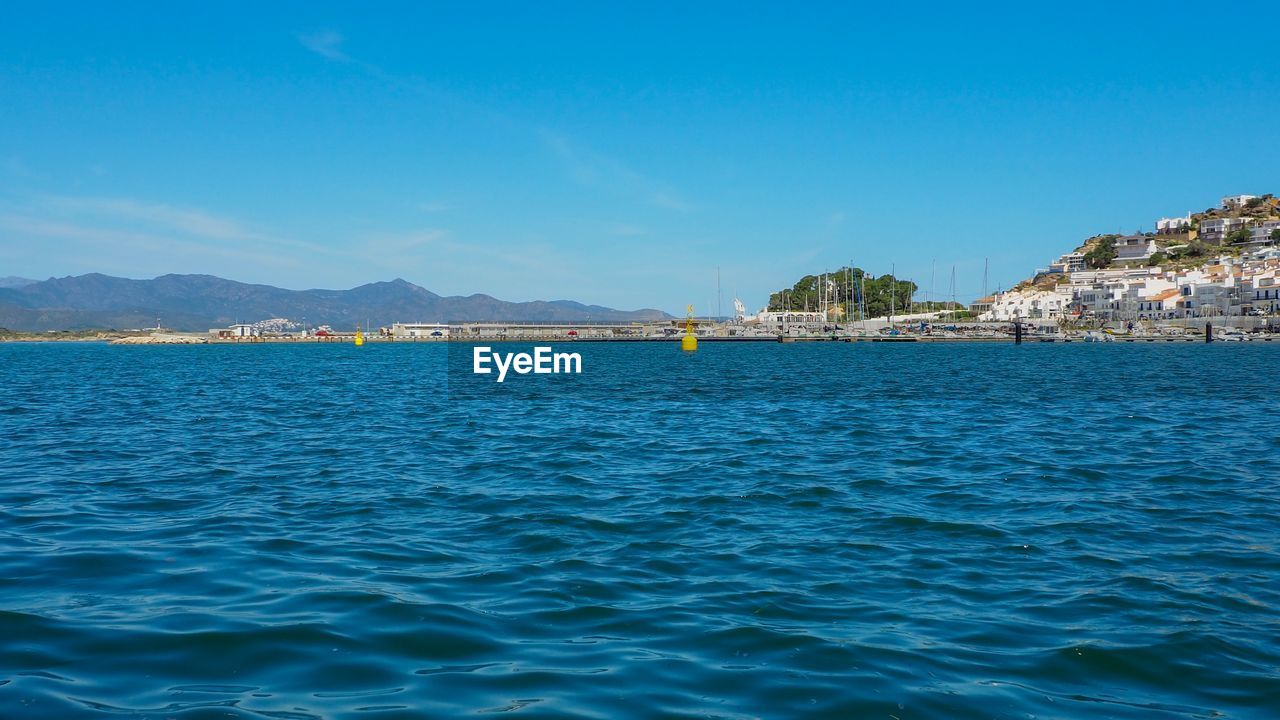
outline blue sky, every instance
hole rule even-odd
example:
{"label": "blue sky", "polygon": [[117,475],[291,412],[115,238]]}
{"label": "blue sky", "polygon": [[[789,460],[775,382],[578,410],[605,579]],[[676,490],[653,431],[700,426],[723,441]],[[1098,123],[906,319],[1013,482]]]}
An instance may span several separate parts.
{"label": "blue sky", "polygon": [[200,272],[294,288],[350,286],[399,276],[443,294],[488,293],[508,300],[571,299],[623,308],[709,309],[719,266],[726,312],[735,293],[753,308],[801,275],[854,262],[876,273],[897,270],[944,295],[954,265],[960,299],[978,296],[989,257],[990,287],[1007,286],[1094,233],[1150,229],[1157,217],[1207,208],[1225,194],[1280,192],[1280,56],[1274,52],[1274,6],[1262,3],[988,4],[978,7],[719,3],[572,4],[278,3],[8,3],[0,11],[0,274],[38,278],[96,272],[134,277]]}

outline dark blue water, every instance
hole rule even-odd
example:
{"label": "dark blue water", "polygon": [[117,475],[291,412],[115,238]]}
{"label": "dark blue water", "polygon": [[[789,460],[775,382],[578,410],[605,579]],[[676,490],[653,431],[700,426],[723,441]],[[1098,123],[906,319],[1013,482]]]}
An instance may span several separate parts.
{"label": "dark blue water", "polygon": [[418,718],[505,711],[540,717],[1157,718],[1280,717],[1280,433],[1275,374],[1280,348],[1272,345],[706,345],[692,357],[668,345],[582,345],[584,375],[559,379],[563,391],[526,400],[451,400],[443,346],[212,346],[202,347],[0,344],[0,718]]}

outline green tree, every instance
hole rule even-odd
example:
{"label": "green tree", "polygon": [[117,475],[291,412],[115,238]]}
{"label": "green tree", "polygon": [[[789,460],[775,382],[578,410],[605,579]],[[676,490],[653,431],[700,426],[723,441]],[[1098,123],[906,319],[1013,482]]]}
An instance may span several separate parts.
{"label": "green tree", "polygon": [[1277,229],[1273,229],[1269,235],[1270,240],[1276,242],[1280,242],[1280,228],[1275,228]]}
{"label": "green tree", "polygon": [[1244,227],[1233,231],[1226,235],[1226,240],[1227,244],[1240,244],[1248,242],[1250,238],[1250,231]]}
{"label": "green tree", "polygon": [[1100,238],[1093,248],[1086,252],[1084,258],[1087,265],[1092,268],[1099,269],[1108,267],[1116,258],[1115,242],[1117,235],[1108,235]]}
{"label": "green tree", "polygon": [[1189,244],[1187,248],[1182,251],[1181,255],[1188,257],[1201,257],[1207,254],[1209,246],[1201,240],[1197,239]]}
{"label": "green tree", "polygon": [[1147,266],[1152,267],[1160,266],[1161,265],[1168,261],[1168,257],[1165,252],[1157,251],[1151,255],[1147,262]]}
{"label": "green tree", "polygon": [[[854,298],[854,305],[846,313],[846,317],[857,317],[859,312],[857,305],[865,302],[867,316],[872,317],[888,315],[892,304],[899,315],[907,312],[909,298],[919,310],[918,286],[912,282],[895,278],[888,274],[875,277],[856,267],[843,267],[825,275],[829,286],[820,294],[822,278],[816,275],[805,275],[790,288],[772,293],[769,299],[768,309],[772,311],[787,309],[794,311],[820,310],[819,296],[828,296],[831,305],[844,308],[850,304],[850,297]],[[928,305],[934,309],[939,309],[944,303],[933,302]]]}

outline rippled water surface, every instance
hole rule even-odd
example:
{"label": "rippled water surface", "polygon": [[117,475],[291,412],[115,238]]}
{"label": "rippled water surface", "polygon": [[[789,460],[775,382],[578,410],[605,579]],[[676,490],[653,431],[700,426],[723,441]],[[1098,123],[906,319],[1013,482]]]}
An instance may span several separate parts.
{"label": "rippled water surface", "polygon": [[506,712],[542,717],[1155,718],[1280,718],[1280,424],[1276,345],[709,345],[688,357],[670,345],[578,345],[585,374],[520,378],[509,399],[465,400],[450,395],[444,347],[434,345],[127,347],[73,344],[0,344],[0,718],[411,718]]}

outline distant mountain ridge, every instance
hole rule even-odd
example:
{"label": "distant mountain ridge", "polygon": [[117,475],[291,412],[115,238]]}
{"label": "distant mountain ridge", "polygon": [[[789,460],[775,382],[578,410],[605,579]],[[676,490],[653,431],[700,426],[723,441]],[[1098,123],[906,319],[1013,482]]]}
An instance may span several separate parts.
{"label": "distant mountain ridge", "polygon": [[7,276],[0,279],[0,288],[17,288],[36,283],[38,281],[15,276]]}
{"label": "distant mountain ridge", "polygon": [[102,328],[137,328],[154,326],[158,318],[166,328],[193,331],[278,317],[341,329],[369,322],[376,326],[397,322],[520,321],[538,322],[641,321],[670,318],[665,312],[652,309],[627,311],[563,300],[510,303],[486,295],[442,296],[402,279],[365,284],[348,290],[288,290],[267,285],[243,283],[208,275],[166,275],[147,280],[121,278],[94,273],[0,288],[0,327],[29,331]]}

